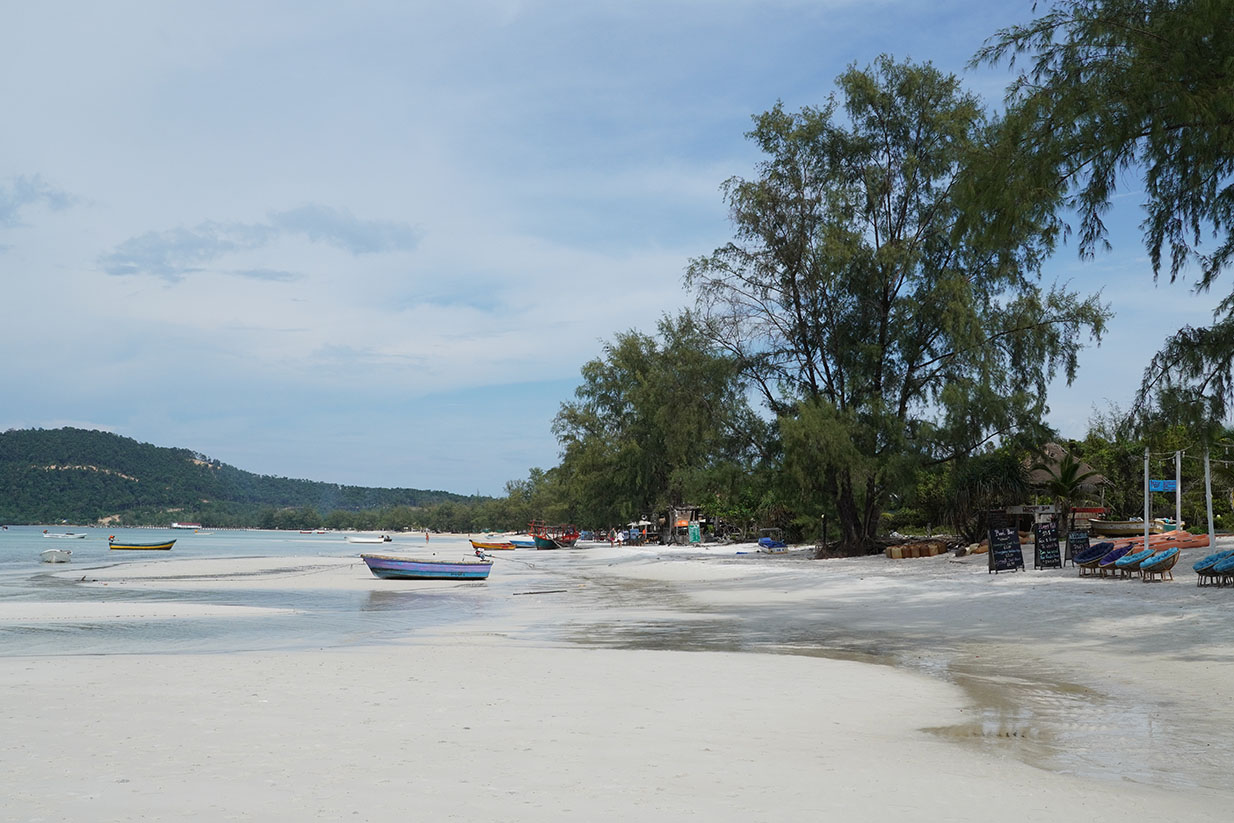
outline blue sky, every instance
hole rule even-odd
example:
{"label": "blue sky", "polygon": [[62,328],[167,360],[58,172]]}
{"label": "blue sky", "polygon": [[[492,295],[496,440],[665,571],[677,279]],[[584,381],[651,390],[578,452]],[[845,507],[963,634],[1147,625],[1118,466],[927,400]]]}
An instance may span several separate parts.
{"label": "blue sky", "polygon": [[[969,89],[997,105],[1010,75],[1002,69],[964,70],[972,53],[999,27],[1032,18],[1031,2],[754,1],[466,2],[17,3],[0,6],[0,295],[3,302],[0,429],[72,425],[103,429],[159,445],[191,448],[252,472],[362,485],[406,486],[498,495],[507,481],[559,460],[550,420],[578,383],[579,368],[620,330],[653,331],[657,319],[690,303],[680,281],[687,261],[726,242],[730,230],[719,186],[730,175],[750,176],[758,157],[744,138],[752,116],[782,100],[790,110],[823,102],[841,71],[885,52],[960,73]],[[1140,239],[1137,182],[1129,179],[1110,216],[1114,251],[1082,264],[1071,247],[1062,249],[1045,274],[1085,292],[1101,289],[1117,314],[1103,347],[1085,352],[1076,386],[1053,391],[1051,423],[1078,437],[1095,409],[1128,403],[1145,365],[1170,329],[1208,321],[1215,298],[1153,281]]]}

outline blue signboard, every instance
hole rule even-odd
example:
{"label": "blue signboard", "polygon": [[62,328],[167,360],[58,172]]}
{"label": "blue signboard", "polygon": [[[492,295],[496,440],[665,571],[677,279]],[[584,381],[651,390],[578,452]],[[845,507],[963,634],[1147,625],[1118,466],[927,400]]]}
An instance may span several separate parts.
{"label": "blue signboard", "polygon": [[1171,492],[1176,491],[1176,480],[1149,480],[1149,488],[1150,492]]}

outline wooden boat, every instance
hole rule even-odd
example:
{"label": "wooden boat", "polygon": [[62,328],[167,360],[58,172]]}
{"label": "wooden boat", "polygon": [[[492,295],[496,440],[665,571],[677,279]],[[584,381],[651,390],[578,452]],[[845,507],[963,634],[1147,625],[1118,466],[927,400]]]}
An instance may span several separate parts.
{"label": "wooden boat", "polygon": [[47,563],[59,563],[70,562],[72,551],[67,549],[46,549],[40,553],[41,561]]}
{"label": "wooden boat", "polygon": [[114,536],[109,536],[108,540],[110,549],[117,550],[170,550],[176,541],[175,539],[169,541],[152,543],[140,543],[124,541],[116,542]]}
{"label": "wooden boat", "polygon": [[528,533],[534,541],[537,549],[549,549],[566,548],[574,546],[579,537],[579,529],[572,524],[563,524],[551,526],[540,520],[533,520],[529,525]]}
{"label": "wooden boat", "polygon": [[391,541],[390,537],[386,535],[374,536],[350,535],[345,538],[346,542],[360,544],[380,544]]}
{"label": "wooden boat", "polygon": [[533,549],[537,547],[534,539],[530,539],[511,538],[510,543],[516,548],[529,548]]}
{"label": "wooden boat", "polygon": [[455,561],[416,558],[407,556],[380,554],[360,554],[374,576],[385,579],[444,579],[485,580],[489,574],[494,561],[481,559],[466,559]]}
{"label": "wooden boat", "polygon": [[68,539],[83,539],[86,537],[86,533],[74,533],[70,532],[64,533],[51,533],[44,529],[42,536],[45,538]]}
{"label": "wooden boat", "polygon": [[[1095,533],[1108,536],[1126,536],[1130,537],[1144,534],[1144,520],[1128,520],[1118,521],[1093,518],[1088,521],[1089,530]],[[1159,534],[1178,529],[1180,525],[1171,519],[1163,518],[1157,518],[1149,523],[1149,531],[1153,534]]]}
{"label": "wooden boat", "polygon": [[513,550],[516,546],[511,542],[484,542],[473,540],[469,541],[474,549],[482,550],[486,551],[491,550]]}

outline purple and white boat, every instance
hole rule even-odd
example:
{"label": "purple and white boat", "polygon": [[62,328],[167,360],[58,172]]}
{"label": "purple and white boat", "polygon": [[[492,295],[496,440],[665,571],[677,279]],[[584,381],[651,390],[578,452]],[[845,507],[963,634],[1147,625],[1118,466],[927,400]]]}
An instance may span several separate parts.
{"label": "purple and white boat", "polygon": [[442,579],[485,580],[489,574],[494,561],[486,559],[465,559],[454,561],[416,558],[412,557],[386,554],[366,554],[360,555],[375,577],[387,579]]}

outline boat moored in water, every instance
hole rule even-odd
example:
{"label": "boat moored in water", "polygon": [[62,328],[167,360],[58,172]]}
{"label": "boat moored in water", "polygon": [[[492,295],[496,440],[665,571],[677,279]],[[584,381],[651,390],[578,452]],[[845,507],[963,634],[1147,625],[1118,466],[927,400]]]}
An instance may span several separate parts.
{"label": "boat moored in water", "polygon": [[109,536],[108,541],[110,550],[170,550],[176,541],[175,539],[168,541],[149,543],[142,543],[126,541],[117,541],[114,536]]}
{"label": "boat moored in water", "polygon": [[84,533],[75,533],[71,532],[61,533],[51,533],[45,529],[42,535],[45,538],[70,539],[84,539],[87,535]]}

